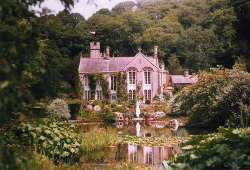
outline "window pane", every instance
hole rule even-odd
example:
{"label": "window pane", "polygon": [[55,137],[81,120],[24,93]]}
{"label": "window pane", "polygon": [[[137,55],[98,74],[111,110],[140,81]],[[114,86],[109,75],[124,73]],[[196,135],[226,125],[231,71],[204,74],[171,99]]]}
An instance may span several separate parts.
{"label": "window pane", "polygon": [[135,71],[133,71],[133,84],[135,84]]}
{"label": "window pane", "polygon": [[132,72],[130,70],[129,75],[129,84],[132,84]]}
{"label": "window pane", "polygon": [[130,70],[129,73],[129,84],[135,84],[136,80],[135,81],[136,77],[135,72],[136,74],[135,70]]}
{"label": "window pane", "polygon": [[112,75],[111,77],[111,90],[114,90],[113,86],[115,85],[113,83],[114,79],[113,81],[114,77]]}
{"label": "window pane", "polygon": [[148,72],[148,84],[151,84],[151,73],[149,69]]}
{"label": "window pane", "polygon": [[87,100],[87,102],[90,98],[90,91],[85,91],[85,100]]}
{"label": "window pane", "polygon": [[102,92],[103,91],[99,90],[97,92],[97,99],[102,100]]}
{"label": "window pane", "polygon": [[129,98],[131,101],[132,97],[132,90],[129,90]]}
{"label": "window pane", "polygon": [[151,84],[151,74],[150,70],[145,70],[144,72],[145,84]]}
{"label": "window pane", "polygon": [[113,76],[114,82],[113,81],[114,87],[114,91],[116,91],[116,76]]}
{"label": "window pane", "polygon": [[145,101],[146,99],[147,101],[147,90],[144,90]]}
{"label": "window pane", "polygon": [[88,86],[88,77],[86,75],[84,78],[84,82],[85,86]]}
{"label": "window pane", "polygon": [[116,76],[111,76],[111,90],[116,91]]}

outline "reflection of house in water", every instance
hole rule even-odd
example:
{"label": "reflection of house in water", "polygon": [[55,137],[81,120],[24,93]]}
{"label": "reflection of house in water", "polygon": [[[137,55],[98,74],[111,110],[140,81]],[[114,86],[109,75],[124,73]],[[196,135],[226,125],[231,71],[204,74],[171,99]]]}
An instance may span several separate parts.
{"label": "reflection of house in water", "polygon": [[117,122],[117,128],[123,128],[124,123],[122,122]]}
{"label": "reflection of house in water", "polygon": [[118,112],[114,112],[117,114],[116,120],[117,118],[117,121],[123,121],[124,120],[123,115],[123,113]]}
{"label": "reflection of house in water", "polygon": [[132,143],[128,143],[128,158],[132,163],[137,162],[137,155],[136,157],[137,153],[137,145],[133,145]]}
{"label": "reflection of house in water", "polygon": [[157,165],[161,164],[162,161],[170,159],[175,153],[179,153],[181,151],[179,146],[176,144],[173,146],[166,146],[162,147],[156,146],[145,146],[135,145],[131,143],[129,143],[128,146],[128,160],[133,163],[144,164],[148,164]]}

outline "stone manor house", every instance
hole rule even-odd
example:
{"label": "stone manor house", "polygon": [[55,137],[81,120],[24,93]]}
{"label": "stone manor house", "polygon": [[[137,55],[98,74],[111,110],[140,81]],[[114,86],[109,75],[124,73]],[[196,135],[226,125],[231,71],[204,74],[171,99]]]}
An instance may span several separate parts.
{"label": "stone manor house", "polygon": [[[135,56],[129,57],[110,57],[110,48],[107,46],[104,54],[100,53],[100,42],[90,42],[90,58],[80,58],[79,71],[80,78],[82,82],[84,90],[84,100],[90,100],[90,92],[89,79],[87,75],[89,73],[101,73],[108,83],[108,90],[110,94],[110,100],[113,101],[117,98],[117,92],[116,79],[117,72],[121,72],[123,74],[127,74],[127,79],[125,83],[127,84],[127,88],[128,99],[137,99],[143,97],[143,103],[146,100],[152,100],[156,94],[161,97],[163,96],[163,92],[166,93],[172,94],[172,85],[177,84],[186,84],[195,83],[198,81],[198,77],[189,75],[187,68],[184,72],[184,75],[168,75],[168,71],[164,70],[164,64],[159,65],[157,53],[157,46],[154,47],[154,56],[148,56],[143,54],[140,50]],[[96,88],[95,99],[103,100],[103,90],[99,80],[97,83]],[[139,88],[139,92],[137,91]]]}
{"label": "stone manor house", "polygon": [[[80,58],[79,71],[80,78],[82,82],[84,90],[84,99],[90,100],[90,92],[89,81],[87,73],[102,73],[104,78],[109,82],[109,86],[110,100],[113,101],[117,98],[116,77],[117,72],[122,72],[123,74],[127,74],[127,79],[126,81],[127,85],[127,89],[128,99],[136,99],[138,93],[141,96],[143,96],[143,103],[146,100],[152,100],[156,94],[161,95],[163,94],[164,87],[166,86],[166,82],[167,72],[164,68],[164,64],[159,66],[157,54],[157,46],[154,47],[154,56],[148,56],[143,54],[140,50],[135,56],[129,57],[110,57],[110,48],[106,46],[106,50],[104,54],[100,53],[100,42],[90,42],[90,58]],[[99,81],[97,81],[95,99],[103,99],[103,93],[102,88]],[[140,89],[139,93],[136,92],[138,86],[140,86]]]}

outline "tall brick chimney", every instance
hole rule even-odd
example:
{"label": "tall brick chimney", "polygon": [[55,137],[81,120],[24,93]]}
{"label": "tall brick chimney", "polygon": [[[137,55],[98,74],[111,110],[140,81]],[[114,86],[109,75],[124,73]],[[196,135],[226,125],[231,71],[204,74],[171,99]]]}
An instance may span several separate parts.
{"label": "tall brick chimney", "polygon": [[190,70],[186,69],[184,71],[184,77],[189,77],[189,71]]}
{"label": "tall brick chimney", "polygon": [[158,46],[154,46],[154,59],[156,59],[158,55],[157,52],[157,50]]}
{"label": "tall brick chimney", "polygon": [[106,46],[106,50],[105,59],[108,60],[109,60],[110,54],[110,47],[108,46]]}
{"label": "tall brick chimney", "polygon": [[100,42],[95,42],[97,43],[93,42],[90,42],[90,58],[101,58],[100,47]]}

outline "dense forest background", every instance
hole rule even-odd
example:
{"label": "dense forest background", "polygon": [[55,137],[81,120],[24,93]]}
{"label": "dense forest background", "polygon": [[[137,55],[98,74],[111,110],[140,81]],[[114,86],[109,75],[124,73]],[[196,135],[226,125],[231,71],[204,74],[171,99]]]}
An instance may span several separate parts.
{"label": "dense forest background", "polygon": [[30,5],[38,4],[44,0],[22,1],[11,0],[9,1],[1,1],[0,16],[0,32],[1,98],[1,111],[12,113],[23,101],[28,102],[38,99],[49,97],[53,98],[61,94],[79,93],[79,87],[78,66],[80,57],[89,57],[89,41],[100,41],[103,51],[106,45],[111,47],[111,56],[133,56],[138,52],[138,48],[142,48],[142,52],[147,55],[153,55],[153,46],[158,45],[159,62],[164,62],[171,74],[182,74],[183,68],[189,68],[192,73],[196,73],[200,70],[207,70],[211,67],[222,65],[227,68],[232,68],[237,60],[237,65],[250,70],[250,52],[249,47],[250,33],[250,2],[246,0],[138,0],[137,3],[130,1],[120,3],[111,10],[101,9],[86,20],[78,13],[70,13],[69,7],[74,4],[74,1],[60,0],[67,7],[56,15],[52,15],[50,9],[45,9],[37,15],[28,9]]}

